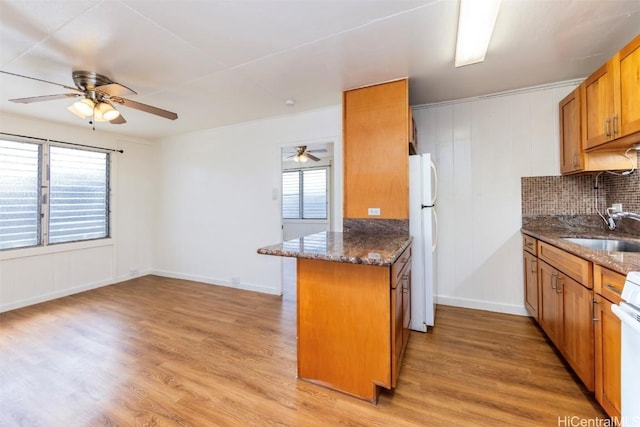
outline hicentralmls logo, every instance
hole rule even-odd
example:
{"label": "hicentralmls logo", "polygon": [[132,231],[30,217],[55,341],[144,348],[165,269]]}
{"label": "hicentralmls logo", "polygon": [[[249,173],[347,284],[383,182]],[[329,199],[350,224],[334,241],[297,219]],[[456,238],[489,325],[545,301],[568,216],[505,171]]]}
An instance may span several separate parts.
{"label": "hicentralmls logo", "polygon": [[557,427],[612,427],[621,425],[625,425],[633,426],[640,425],[640,417],[634,417],[630,420],[625,419],[625,416],[618,420],[611,418],[585,418],[577,416],[558,416],[558,420]]}

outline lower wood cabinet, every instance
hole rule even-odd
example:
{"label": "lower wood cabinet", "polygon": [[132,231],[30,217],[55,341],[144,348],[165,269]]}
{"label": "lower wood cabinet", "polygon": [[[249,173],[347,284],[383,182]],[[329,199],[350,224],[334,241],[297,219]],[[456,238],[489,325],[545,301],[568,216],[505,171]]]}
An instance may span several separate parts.
{"label": "lower wood cabinet", "polygon": [[621,387],[620,377],[621,373],[621,320],[611,312],[611,306],[620,302],[621,293],[625,280],[625,276],[607,269],[598,265],[594,265],[594,286],[595,362],[595,392],[596,398],[611,418],[620,419]]}
{"label": "lower wood cabinet", "polygon": [[593,391],[597,400],[610,417],[620,422],[620,387],[621,321],[611,310],[611,306],[621,301],[621,293],[627,277],[569,253],[559,248],[523,234],[525,306],[536,319],[548,337],[558,349],[589,391]]}
{"label": "lower wood cabinet", "polygon": [[537,268],[537,240],[531,237],[532,236],[523,235],[523,263],[524,283],[525,287],[524,291],[525,301],[525,307],[537,321],[539,317],[539,311],[538,307],[539,303],[539,288]]}
{"label": "lower wood cabinet", "polygon": [[595,301],[595,396],[609,416],[620,419],[621,385],[620,379],[621,355],[621,321],[611,310],[612,303],[596,293]]}
{"label": "lower wood cabinet", "polygon": [[[538,263],[539,296],[538,322],[550,339],[556,346],[589,390],[594,392],[594,351],[593,344],[594,340],[593,319],[593,291],[575,280],[563,271],[539,258]],[[554,252],[561,256],[559,266],[567,265],[567,259],[560,249],[554,247]],[[550,246],[540,241],[539,245]],[[548,261],[553,261],[551,257],[546,257]]]}
{"label": "lower wood cabinet", "polygon": [[299,378],[353,395],[373,402],[377,401],[379,386],[390,389],[396,386],[403,356],[409,336],[411,285],[411,248],[409,246],[392,266],[380,266],[298,258],[297,263],[297,373]]}

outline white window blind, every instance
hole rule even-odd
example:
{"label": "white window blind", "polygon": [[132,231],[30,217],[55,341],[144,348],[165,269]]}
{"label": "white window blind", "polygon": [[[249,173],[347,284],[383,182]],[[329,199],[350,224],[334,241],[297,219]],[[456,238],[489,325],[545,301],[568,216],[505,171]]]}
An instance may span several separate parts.
{"label": "white window blind", "polygon": [[300,174],[298,170],[292,171],[283,172],[282,181],[283,179],[282,186],[282,211],[284,219],[296,219],[300,218]]}
{"label": "white window blind", "polygon": [[283,190],[282,207],[283,219],[327,219],[327,168],[315,168],[313,169],[302,169],[291,171],[284,171],[282,177],[282,186]]}
{"label": "white window blind", "polygon": [[40,202],[39,168],[41,153],[41,145],[37,144],[0,140],[0,249],[7,249],[40,245]]}
{"label": "white window blind", "polygon": [[102,238],[107,237],[109,232],[108,223],[108,167],[109,157],[107,153],[51,146],[50,151],[49,226],[49,243],[57,243]]}

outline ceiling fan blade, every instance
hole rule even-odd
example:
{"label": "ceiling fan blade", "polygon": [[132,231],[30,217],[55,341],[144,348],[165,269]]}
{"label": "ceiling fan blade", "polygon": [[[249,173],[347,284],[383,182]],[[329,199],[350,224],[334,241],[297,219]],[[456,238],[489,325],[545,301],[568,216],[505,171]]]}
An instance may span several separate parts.
{"label": "ceiling fan blade", "polygon": [[137,93],[131,89],[121,84],[117,83],[112,83],[110,84],[102,85],[95,88],[97,91],[102,92],[110,96],[117,96],[136,95]]}
{"label": "ceiling fan blade", "polygon": [[306,151],[305,156],[314,161],[320,161],[321,159],[313,155]]}
{"label": "ceiling fan blade", "polygon": [[122,115],[121,113],[118,117],[110,121],[109,122],[109,123],[114,124],[122,124],[126,123],[126,121]]}
{"label": "ceiling fan blade", "polygon": [[0,70],[0,73],[14,76],[33,80],[42,82],[59,86],[69,90],[71,90],[82,93],[80,89],[62,84],[50,81],[32,77],[27,76]]}
{"label": "ceiling fan blade", "polygon": [[177,114],[173,112],[155,107],[145,104],[130,100],[125,98],[115,97],[111,97],[110,101],[132,108],[145,112],[153,114],[172,120],[179,118]]}
{"label": "ceiling fan blade", "polygon": [[307,150],[308,153],[327,153],[327,149],[313,149],[311,150]]}
{"label": "ceiling fan blade", "polygon": [[82,96],[79,94],[58,94],[54,95],[49,95],[23,98],[11,99],[9,101],[17,103],[27,104],[37,102],[47,101],[60,99],[71,98],[76,98]]}

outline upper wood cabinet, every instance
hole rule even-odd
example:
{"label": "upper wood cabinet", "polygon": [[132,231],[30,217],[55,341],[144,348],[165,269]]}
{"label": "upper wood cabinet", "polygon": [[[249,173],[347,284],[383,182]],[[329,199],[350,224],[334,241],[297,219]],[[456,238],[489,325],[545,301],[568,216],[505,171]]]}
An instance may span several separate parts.
{"label": "upper wood cabinet", "polygon": [[596,148],[626,147],[640,141],[640,105],[638,101],[640,94],[640,34],[585,80],[583,88],[583,110],[585,139],[584,148],[588,150]]}
{"label": "upper wood cabinet", "polygon": [[585,82],[565,97],[559,104],[560,154],[560,168],[562,174],[608,170],[624,170],[631,169],[637,162],[633,156],[625,156],[626,148],[621,147],[603,150],[585,151],[585,136],[589,131],[588,127],[593,120],[585,118],[586,111],[583,107],[587,86]]}
{"label": "upper wood cabinet", "polygon": [[408,80],[404,79],[387,83],[346,91],[343,96],[344,218],[389,219],[408,219],[408,195],[409,179],[408,164],[410,133],[413,129],[410,125],[410,113],[408,99]]}
{"label": "upper wood cabinet", "polygon": [[580,105],[580,90],[576,89],[561,101],[559,105],[560,122],[561,160],[561,173],[564,174],[583,170],[584,164],[582,151],[581,128]]}

